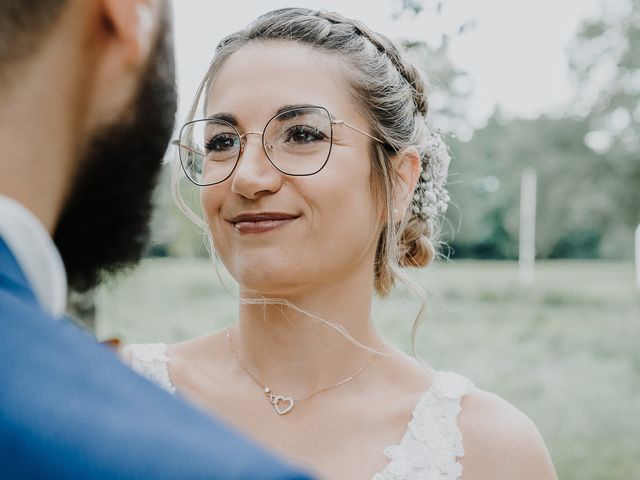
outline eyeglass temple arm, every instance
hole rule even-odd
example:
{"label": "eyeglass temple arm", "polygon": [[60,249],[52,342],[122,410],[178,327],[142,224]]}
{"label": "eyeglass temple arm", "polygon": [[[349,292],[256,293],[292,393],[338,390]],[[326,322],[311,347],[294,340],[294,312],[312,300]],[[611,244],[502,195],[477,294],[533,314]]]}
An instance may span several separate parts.
{"label": "eyeglass temple arm", "polygon": [[193,153],[200,154],[198,155],[203,155],[203,152],[200,151],[182,143],[180,143],[179,139],[175,139],[171,141],[172,146],[173,145],[178,146],[187,150]]}
{"label": "eyeglass temple arm", "polygon": [[343,125],[364,135],[384,145],[387,142],[385,142],[354,126],[349,124],[342,120],[333,120],[331,125]]}

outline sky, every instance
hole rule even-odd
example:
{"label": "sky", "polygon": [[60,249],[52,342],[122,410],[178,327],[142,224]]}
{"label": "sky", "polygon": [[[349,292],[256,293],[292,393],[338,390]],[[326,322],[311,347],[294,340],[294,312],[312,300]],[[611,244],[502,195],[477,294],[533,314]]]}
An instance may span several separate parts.
{"label": "sky", "polygon": [[[463,24],[469,27],[465,33],[453,36],[449,44],[451,60],[457,68],[467,72],[471,78],[473,92],[469,101],[468,115],[471,126],[480,127],[498,106],[505,115],[532,118],[544,113],[560,112],[571,102],[573,90],[568,68],[567,49],[582,20],[599,15],[601,0],[423,0],[426,9],[418,16],[406,15],[392,19],[399,10],[400,0],[310,0],[291,2],[280,0],[237,0],[229,1],[205,0],[173,0],[178,84],[180,98],[178,122],[183,121],[194,93],[219,41],[225,36],[244,27],[259,15],[273,9],[291,6],[332,10],[364,22],[371,28],[395,39],[423,40],[436,48],[445,34],[453,33]],[[435,11],[439,2],[441,6],[439,14]]]}

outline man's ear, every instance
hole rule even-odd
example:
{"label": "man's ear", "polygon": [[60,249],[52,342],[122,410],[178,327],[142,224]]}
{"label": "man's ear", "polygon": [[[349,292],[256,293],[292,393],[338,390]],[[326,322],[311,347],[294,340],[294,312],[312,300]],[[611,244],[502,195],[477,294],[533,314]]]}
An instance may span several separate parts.
{"label": "man's ear", "polygon": [[418,150],[414,147],[408,147],[398,152],[391,160],[394,166],[396,186],[395,192],[395,197],[393,201],[394,216],[396,221],[402,219],[406,212],[412,199],[414,190],[421,174],[421,159]]}
{"label": "man's ear", "polygon": [[136,94],[141,77],[145,70],[159,33],[163,12],[164,0],[94,0],[95,7],[91,26],[87,33],[91,39],[86,50],[87,65],[91,65],[92,70],[87,76],[87,127],[99,124],[125,111]]}
{"label": "man's ear", "polygon": [[101,0],[101,14],[110,34],[122,51],[124,60],[132,65],[144,64],[149,55],[157,33],[161,12],[161,2],[157,0]]}

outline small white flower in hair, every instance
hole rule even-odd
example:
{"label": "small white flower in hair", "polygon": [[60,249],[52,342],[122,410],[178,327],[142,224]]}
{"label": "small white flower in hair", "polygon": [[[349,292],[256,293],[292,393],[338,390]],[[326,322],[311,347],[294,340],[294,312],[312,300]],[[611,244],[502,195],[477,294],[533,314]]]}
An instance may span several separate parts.
{"label": "small white flower in hair", "polygon": [[414,193],[412,204],[412,212],[430,226],[442,215],[446,212],[450,197],[446,189],[446,181],[451,157],[448,149],[439,132],[435,131],[429,134],[425,147],[425,162]]}

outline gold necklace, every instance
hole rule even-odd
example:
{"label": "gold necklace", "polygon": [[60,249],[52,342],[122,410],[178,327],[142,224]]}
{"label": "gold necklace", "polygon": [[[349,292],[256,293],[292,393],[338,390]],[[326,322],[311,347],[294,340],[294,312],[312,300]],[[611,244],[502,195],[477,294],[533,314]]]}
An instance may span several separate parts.
{"label": "gold necklace", "polygon": [[383,350],[386,345],[386,341],[383,341],[382,347],[372,355],[370,359],[352,375],[331,386],[320,389],[302,398],[296,399],[290,396],[278,395],[274,394],[269,387],[260,382],[241,362],[230,336],[230,327],[226,328],[226,338],[230,348],[238,364],[251,378],[255,383],[261,387],[277,414],[284,415],[290,412],[296,404],[328,390],[336,388],[352,380],[362,373],[373,361],[377,355]]}

